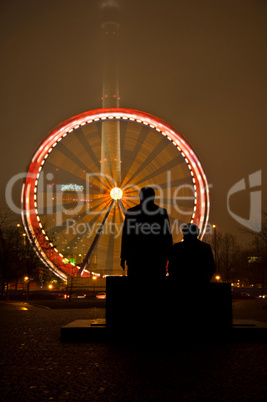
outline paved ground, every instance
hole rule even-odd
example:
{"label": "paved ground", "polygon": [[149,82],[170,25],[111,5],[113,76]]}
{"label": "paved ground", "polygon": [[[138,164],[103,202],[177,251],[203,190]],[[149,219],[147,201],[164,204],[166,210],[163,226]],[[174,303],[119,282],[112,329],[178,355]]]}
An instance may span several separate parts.
{"label": "paved ground", "polygon": [[[260,401],[266,400],[266,344],[232,343],[183,345],[177,339],[177,345],[168,348],[168,339],[163,339],[155,346],[143,345],[142,349],[134,346],[103,343],[61,343],[60,338],[60,327],[76,319],[100,318],[105,316],[105,310],[100,308],[80,309],[46,309],[20,304],[0,304],[1,346],[1,382],[0,397],[1,401],[182,401]],[[250,305],[239,302],[234,306],[235,318],[244,318],[245,310],[252,315],[258,313],[257,319],[266,320],[266,304]],[[125,341],[125,334],[121,332],[121,339]]]}
{"label": "paved ground", "polygon": [[234,318],[241,319],[256,320],[267,323],[267,300],[252,299],[250,300],[233,300],[232,304],[233,308],[233,314]]}

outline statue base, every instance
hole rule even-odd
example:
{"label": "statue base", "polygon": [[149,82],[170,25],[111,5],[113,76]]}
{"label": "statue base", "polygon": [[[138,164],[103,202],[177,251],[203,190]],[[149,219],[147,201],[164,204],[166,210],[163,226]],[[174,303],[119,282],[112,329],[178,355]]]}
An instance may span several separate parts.
{"label": "statue base", "polygon": [[86,320],[76,320],[61,328],[61,341],[66,342],[113,342],[121,344],[147,346],[164,344],[164,347],[182,346],[186,344],[221,342],[267,342],[267,324],[261,322],[248,320],[232,320],[232,304],[230,284],[222,284],[212,283],[199,289],[191,285],[190,289],[180,288],[178,283],[167,278],[160,281],[149,282],[143,281],[133,281],[127,277],[107,277],[106,319]]}
{"label": "statue base", "polygon": [[138,280],[133,280],[128,277],[108,277],[106,284],[107,299],[106,300],[106,323],[109,328],[116,329],[122,327],[131,329],[135,322],[139,322],[148,329],[153,329],[154,326],[158,327],[159,321],[166,327],[172,329],[182,327],[198,326],[208,328],[227,328],[232,326],[232,308],[231,285],[224,283],[211,283],[200,286],[191,284],[184,286],[178,282],[167,277],[161,280],[150,281]]}

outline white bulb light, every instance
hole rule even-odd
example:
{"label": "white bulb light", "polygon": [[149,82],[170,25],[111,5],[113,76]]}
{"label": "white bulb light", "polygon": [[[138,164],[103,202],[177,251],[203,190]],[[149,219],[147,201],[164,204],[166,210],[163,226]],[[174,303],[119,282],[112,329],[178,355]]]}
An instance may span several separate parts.
{"label": "white bulb light", "polygon": [[121,199],[123,195],[123,191],[119,188],[118,187],[114,187],[110,192],[110,196],[115,200]]}

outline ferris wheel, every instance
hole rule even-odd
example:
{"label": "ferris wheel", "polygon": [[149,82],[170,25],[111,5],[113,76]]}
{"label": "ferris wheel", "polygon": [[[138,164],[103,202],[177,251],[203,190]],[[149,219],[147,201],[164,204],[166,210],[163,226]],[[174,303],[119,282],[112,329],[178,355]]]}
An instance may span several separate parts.
{"label": "ferris wheel", "polygon": [[149,186],[154,188],[156,195],[155,202],[162,207],[166,208],[169,216],[174,242],[182,240],[182,225],[191,222],[197,224],[200,230],[200,238],[204,236],[209,214],[209,196],[207,179],[197,156],[184,137],[173,127],[157,117],[137,110],[117,108],[109,109],[103,108],[82,113],[67,120],[51,131],[41,144],[33,156],[22,191],[22,217],[27,235],[41,260],[57,275],[63,279],[70,275],[90,276],[94,273],[104,276],[121,274],[120,263],[120,243],[125,211],[139,202],[139,192],[142,187]]}

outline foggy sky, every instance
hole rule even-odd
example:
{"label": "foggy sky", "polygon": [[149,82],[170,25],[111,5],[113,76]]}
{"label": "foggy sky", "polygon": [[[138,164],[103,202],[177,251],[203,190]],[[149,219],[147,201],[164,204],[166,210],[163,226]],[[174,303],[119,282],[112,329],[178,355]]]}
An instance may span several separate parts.
{"label": "foggy sky", "polygon": [[[266,123],[267,87],[266,83],[267,59],[267,1],[261,0],[120,0],[119,79],[121,106],[145,111],[161,118],[172,125],[185,136],[201,161],[211,187],[211,207],[210,222],[216,224],[219,231],[232,232],[238,236],[239,242],[247,241],[247,237],[241,232],[242,228],[228,213],[226,202],[228,190],[237,182],[255,172],[262,170],[262,197],[263,205],[267,211],[266,180]],[[101,107],[102,73],[101,38],[99,2],[91,0],[0,0],[1,56],[1,206],[4,206],[4,193],[7,182],[15,174],[26,171],[32,156],[38,145],[55,126],[70,117],[88,110]],[[231,208],[235,213],[245,218],[249,216],[249,191],[244,191],[232,199]],[[19,206],[18,190],[13,196]]]}

